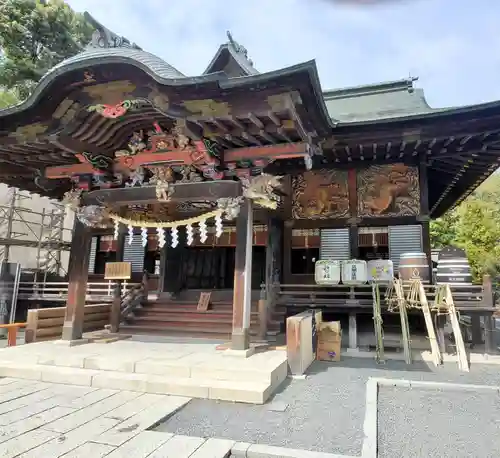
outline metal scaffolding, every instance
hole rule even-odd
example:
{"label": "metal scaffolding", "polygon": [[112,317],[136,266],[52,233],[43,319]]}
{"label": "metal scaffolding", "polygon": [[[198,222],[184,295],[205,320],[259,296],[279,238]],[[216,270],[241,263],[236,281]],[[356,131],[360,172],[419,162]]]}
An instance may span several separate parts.
{"label": "metal scaffolding", "polygon": [[[0,205],[0,261],[9,262],[11,255],[11,246],[33,248],[33,256],[36,256],[36,272],[53,273],[59,275],[66,275],[66,270],[62,263],[61,255],[63,250],[70,250],[71,230],[64,227],[66,212],[64,205],[52,202],[48,208],[36,209],[30,207],[29,202],[32,198],[29,193],[24,193],[15,188],[10,188],[4,203]],[[64,240],[66,235],[69,240]]]}

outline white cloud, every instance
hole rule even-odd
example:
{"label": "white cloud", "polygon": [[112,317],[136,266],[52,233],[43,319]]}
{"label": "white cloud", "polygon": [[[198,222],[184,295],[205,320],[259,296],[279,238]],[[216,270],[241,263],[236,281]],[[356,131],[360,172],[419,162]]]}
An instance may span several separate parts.
{"label": "white cloud", "polygon": [[451,0],[408,0],[402,3],[384,1],[381,6],[349,6],[330,0],[215,0],[208,2],[200,0],[127,0],[108,2],[101,0],[69,0],[69,4],[77,11],[88,11],[114,32],[125,36],[145,49],[158,55],[186,74],[195,75],[203,71],[221,44],[226,41],[226,30],[231,30],[235,39],[245,46],[259,71],[267,71],[316,58],[323,89],[357,85],[404,78],[409,75],[420,76],[419,85],[425,89],[430,106],[452,106],[500,99],[500,87],[496,81],[500,68],[499,40],[495,18],[500,17],[500,2],[493,0],[474,2]]}

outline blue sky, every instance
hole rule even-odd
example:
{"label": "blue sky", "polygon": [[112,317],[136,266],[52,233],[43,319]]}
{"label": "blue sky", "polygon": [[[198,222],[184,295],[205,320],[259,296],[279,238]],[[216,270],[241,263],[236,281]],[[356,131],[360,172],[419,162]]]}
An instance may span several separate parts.
{"label": "blue sky", "polygon": [[352,0],[350,4],[369,3],[364,6],[352,6],[332,0],[109,0],[68,0],[69,4],[77,11],[87,11],[111,30],[135,42],[144,49],[161,57],[187,75],[196,75],[202,73],[220,45],[226,41],[226,30],[230,30],[236,40],[246,47],[257,68],[261,73],[316,58],[323,90],[404,78],[410,74],[419,77],[418,86],[424,88],[427,100],[432,107],[464,105],[500,99],[500,34],[498,30],[500,19],[500,0],[384,0],[378,6],[370,5],[370,0]]}

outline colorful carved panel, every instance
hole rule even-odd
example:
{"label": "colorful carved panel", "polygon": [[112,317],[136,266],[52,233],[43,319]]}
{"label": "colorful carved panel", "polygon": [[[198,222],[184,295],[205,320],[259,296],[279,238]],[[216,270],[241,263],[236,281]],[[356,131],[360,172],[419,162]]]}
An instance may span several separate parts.
{"label": "colorful carved panel", "polygon": [[349,202],[347,178],[347,172],[342,170],[320,170],[306,172],[293,178],[292,183],[293,194],[292,213],[294,219],[321,219],[349,217]]}
{"label": "colorful carved panel", "polygon": [[420,204],[420,194],[419,187],[418,168],[413,166],[407,166],[403,164],[389,164],[385,165],[373,165],[366,169],[358,171],[357,178],[358,206],[358,216],[363,217],[390,216],[410,216],[419,214]]}

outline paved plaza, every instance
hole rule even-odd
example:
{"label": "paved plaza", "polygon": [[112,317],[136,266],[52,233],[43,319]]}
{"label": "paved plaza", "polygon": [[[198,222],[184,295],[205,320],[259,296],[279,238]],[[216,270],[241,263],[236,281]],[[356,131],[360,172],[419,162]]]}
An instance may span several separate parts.
{"label": "paved plaza", "polygon": [[194,340],[189,343],[164,343],[124,340],[108,343],[89,343],[72,347],[61,341],[48,341],[0,349],[0,376],[109,389],[136,391],[144,393],[175,395],[206,399],[253,403],[264,403],[287,377],[286,351],[276,350],[253,354],[246,358],[228,351],[218,351],[215,344],[201,343]]}
{"label": "paved plaza", "polygon": [[371,359],[346,357],[339,363],[314,362],[305,379],[288,379],[267,404],[256,405],[127,390],[112,389],[5,377],[0,379],[0,458],[101,458],[354,458],[428,457],[479,458],[497,457],[500,452],[495,436],[500,420],[500,366],[496,363],[472,365],[469,373],[459,372],[455,362],[436,368],[425,362],[416,362],[409,366],[400,361],[389,361],[384,365],[376,365]]}
{"label": "paved plaza", "polygon": [[29,381],[9,378],[2,378],[0,384],[0,458],[26,457],[38,458],[43,457],[59,458],[98,457],[118,458],[123,457],[206,457],[225,457],[230,450],[234,441],[175,436],[171,434],[146,430],[188,403],[188,397],[160,395]]}

